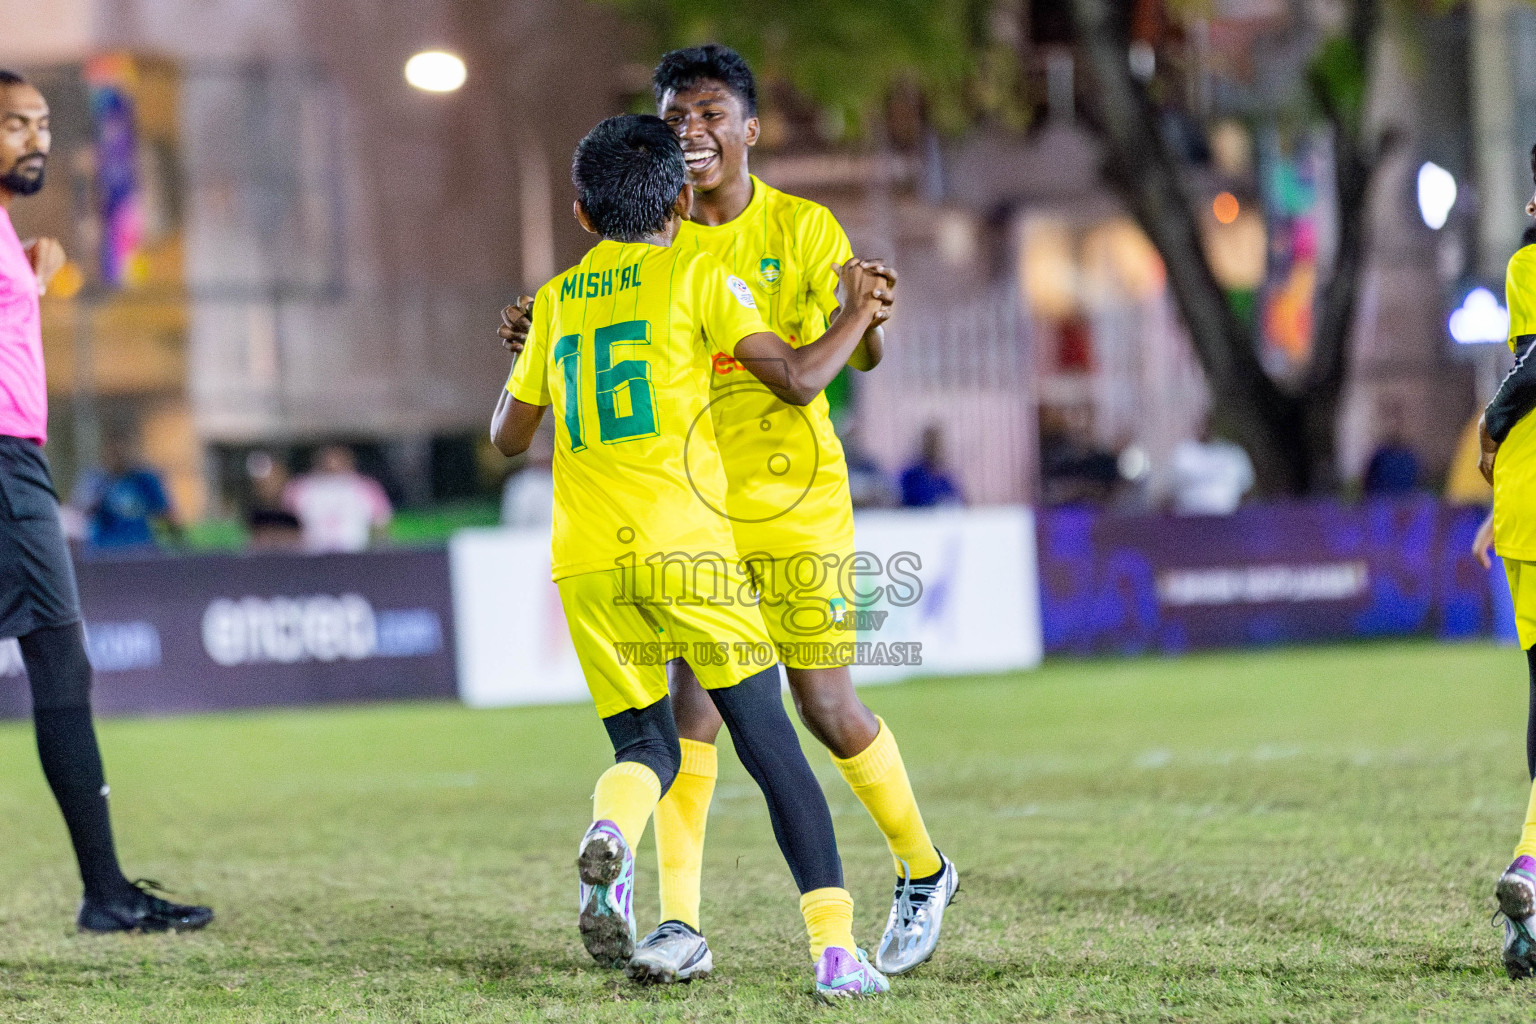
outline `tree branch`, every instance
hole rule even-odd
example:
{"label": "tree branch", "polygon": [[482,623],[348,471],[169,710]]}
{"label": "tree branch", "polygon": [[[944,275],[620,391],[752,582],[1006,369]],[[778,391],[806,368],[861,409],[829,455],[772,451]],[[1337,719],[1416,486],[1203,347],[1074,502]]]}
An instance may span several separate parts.
{"label": "tree branch", "polygon": [[1393,143],[1390,133],[1372,148],[1365,143],[1366,121],[1365,103],[1372,45],[1381,12],[1376,0],[1356,0],[1347,37],[1356,66],[1351,71],[1353,96],[1341,97],[1318,74],[1313,76],[1313,90],[1333,131],[1336,204],[1339,220],[1338,243],[1329,276],[1316,298],[1312,354],[1298,396],[1303,404],[1305,427],[1314,461],[1314,476],[1328,478],[1334,473],[1332,437],[1342,391],[1349,372],[1352,335],[1360,281],[1367,257],[1368,199],[1376,168]]}
{"label": "tree branch", "polygon": [[1140,86],[1130,77],[1126,41],[1114,30],[1109,0],[1070,0],[1075,29],[1089,76],[1094,84],[1101,134],[1107,145],[1108,175],[1165,261],[1170,285],[1211,388],[1218,409],[1248,449],[1266,489],[1296,491],[1306,488],[1308,468],[1292,449],[1300,434],[1299,405],[1269,378],[1260,362],[1252,333],[1238,320],[1206,260],[1193,201],[1176,162],[1157,129],[1158,117]]}

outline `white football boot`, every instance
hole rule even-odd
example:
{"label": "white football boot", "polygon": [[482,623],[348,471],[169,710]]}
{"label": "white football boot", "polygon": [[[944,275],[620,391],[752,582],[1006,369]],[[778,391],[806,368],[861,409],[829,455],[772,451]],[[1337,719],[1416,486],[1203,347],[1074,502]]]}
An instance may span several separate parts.
{"label": "white football boot", "polygon": [[874,959],[874,966],[885,975],[899,975],[912,970],[932,957],[939,941],[945,910],[959,889],[958,873],[952,862],[940,853],[942,868],[933,882],[914,882],[904,861],[905,876],[897,882],[887,925]]}

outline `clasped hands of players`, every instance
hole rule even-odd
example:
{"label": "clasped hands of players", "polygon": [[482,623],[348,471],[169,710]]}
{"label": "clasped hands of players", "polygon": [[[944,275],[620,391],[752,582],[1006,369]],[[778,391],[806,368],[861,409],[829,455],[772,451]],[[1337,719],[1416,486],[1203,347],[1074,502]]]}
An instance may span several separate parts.
{"label": "clasped hands of players", "polygon": [[[871,329],[881,326],[890,318],[894,301],[898,273],[881,259],[862,260],[855,257],[841,265],[832,264],[839,276],[839,302],[846,302],[846,294],[866,292],[869,298],[878,302],[871,324]],[[531,328],[531,319],[534,297],[520,296],[517,301],[501,310],[501,326],[496,330],[504,348],[515,356],[522,351]],[[884,284],[863,280],[865,276],[883,279]],[[860,279],[857,283],[849,280],[856,272]]]}

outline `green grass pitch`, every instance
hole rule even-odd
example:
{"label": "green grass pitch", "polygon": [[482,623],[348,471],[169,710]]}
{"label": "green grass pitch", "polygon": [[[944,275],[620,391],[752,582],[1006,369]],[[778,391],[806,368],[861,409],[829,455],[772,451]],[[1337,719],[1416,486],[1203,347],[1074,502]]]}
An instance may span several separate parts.
{"label": "green grass pitch", "polygon": [[[774,845],[760,797],[732,756],[723,753],[705,869],[705,926],[716,951],[715,977],[690,987],[644,991],[588,962],[575,932],[574,853],[608,746],[588,706],[480,712],[429,705],[105,722],[102,728],[125,866],[218,907],[216,924],[195,936],[77,937],[71,930],[77,880],[24,723],[0,731],[0,1021],[989,1021],[1532,1020],[1536,987],[1505,981],[1490,917],[1494,876],[1508,860],[1524,811],[1525,662],[1518,651],[1479,645],[1390,644],[1132,661],[1055,663],[1036,673],[996,678],[924,681],[866,691],[866,699],[894,728],[935,839],[960,865],[963,889],[938,955],[879,1003],[828,1008],[815,1004],[793,886]],[[811,753],[834,810],[861,942],[873,946],[885,918],[892,872],[880,837],[819,749]],[[648,836],[639,855],[641,928],[656,921],[654,853]]]}

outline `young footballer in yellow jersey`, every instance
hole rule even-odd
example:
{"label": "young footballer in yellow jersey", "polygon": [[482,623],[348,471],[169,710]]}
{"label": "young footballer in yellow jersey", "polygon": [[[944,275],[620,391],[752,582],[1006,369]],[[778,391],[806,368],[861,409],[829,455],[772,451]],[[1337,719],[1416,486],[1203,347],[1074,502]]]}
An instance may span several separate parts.
{"label": "young footballer in yellow jersey", "polygon": [[[875,963],[885,973],[905,973],[928,959],[938,943],[944,910],[958,886],[958,874],[931,842],[891,731],[854,694],[843,622],[854,601],[839,570],[853,559],[854,532],[847,466],[823,396],[803,409],[791,408],[739,367],[723,364],[715,375],[711,410],[728,479],[727,504],[738,549],[755,566],[762,589],[764,621],[778,646],[802,721],[832,754],[833,761],[886,837],[897,877],[896,891]],[[815,338],[838,307],[837,280],[829,267],[852,253],[847,236],[827,208],[770,187],[749,173],[748,154],[758,135],[755,82],[741,56],[715,44],[664,55],[652,77],[658,112],[679,137],[696,199],[674,245],[713,253],[750,285],[770,327],[796,345]],[[720,719],[697,685],[697,666],[675,665],[672,692],[684,753],[684,773],[657,813],[657,840],[662,882],[662,918],[690,925],[695,935],[665,924],[643,943],[636,959],[667,963],[698,943],[701,857]],[[879,326],[869,332],[849,365],[866,370],[880,360]]]}
{"label": "young footballer in yellow jersey", "polygon": [[[829,810],[782,705],[770,639],[738,556],[729,520],[719,514],[727,499],[727,481],[709,411],[709,379],[719,358],[739,361],[787,404],[812,403],[849,357],[881,308],[885,279],[851,257],[827,272],[839,274],[850,301],[813,344],[793,348],[765,327],[751,289],[709,253],[671,245],[692,200],[680,147],[670,129],[656,117],[627,115],[600,123],[578,146],[572,170],[578,220],[602,239],[576,267],[546,283],[534,300],[531,329],[493,418],[492,440],[506,455],[525,451],[547,406],[555,410],[552,566],[577,656],[616,753],[616,763],[596,783],[592,821],[578,849],[580,928],[586,949],[604,965],[626,966],[634,950],[633,848],[683,763],[668,691],[666,659],[685,655],[729,730],[737,752],[766,797],[777,838],[796,881],[816,967],[816,991],[826,997],[878,994],[889,987],[851,939],[852,901],[845,889]],[[630,973],[641,982],[703,977],[713,964],[708,949],[664,976],[645,968]]]}
{"label": "young footballer in yellow jersey", "polygon": [[[1536,360],[1531,359],[1536,343],[1536,227],[1527,228],[1522,245],[1509,262],[1506,279],[1506,300],[1510,316],[1509,342],[1517,360],[1486,409],[1480,429],[1482,452],[1480,467],[1494,489],[1493,542],[1507,572],[1521,646],[1526,650],[1532,692],[1527,737],[1528,770],[1536,781],[1536,415]],[[1536,972],[1536,789],[1534,785],[1524,827],[1513,861],[1499,879],[1496,890],[1505,930],[1503,959],[1511,979],[1527,978]],[[1536,150],[1531,153],[1532,178],[1536,180]],[[1528,214],[1536,215],[1535,198],[1527,207]]]}
{"label": "young footballer in yellow jersey", "polygon": [[[854,601],[841,591],[839,570],[853,556],[853,521],[846,463],[823,396],[801,409],[783,402],[734,360],[721,358],[712,374],[710,411],[727,474],[726,511],[739,552],[751,562],[762,591],[764,620],[779,650],[801,719],[832,754],[834,762],[886,837],[897,876],[896,892],[875,961],[885,973],[903,973],[929,959],[938,943],[945,908],[958,886],[958,874],[931,842],[890,729],[857,698],[847,666],[844,621]],[[680,139],[694,193],[694,206],[673,245],[712,253],[749,285],[768,325],[795,346],[818,337],[838,306],[837,279],[830,266],[849,258],[848,237],[827,208],[771,188],[748,172],[748,151],[758,138],[753,74],[740,56],[723,46],[713,45],[669,52],[652,76],[658,110]],[[641,943],[633,962],[665,975],[709,949],[701,930],[700,887],[706,820],[717,771],[715,742],[722,720],[697,683],[697,666],[682,658],[673,664],[672,693],[684,760],[677,780],[655,813],[661,881],[661,925]],[[880,316],[857,348],[849,365],[869,370],[881,356]],[[500,335],[515,352],[526,326],[523,302],[504,311]],[[891,291],[896,274],[882,267]]]}

